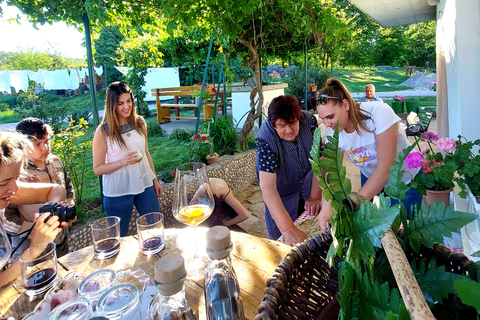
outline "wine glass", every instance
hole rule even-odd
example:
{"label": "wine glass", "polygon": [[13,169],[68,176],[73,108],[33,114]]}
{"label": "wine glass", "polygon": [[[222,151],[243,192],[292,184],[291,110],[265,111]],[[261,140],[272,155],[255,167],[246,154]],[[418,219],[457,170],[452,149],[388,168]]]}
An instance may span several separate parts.
{"label": "wine glass", "polygon": [[141,162],[144,156],[144,153],[142,149],[139,144],[135,144],[135,145],[132,151],[135,152],[136,156],[136,158],[134,161],[134,162],[139,164],[140,168],[140,176],[137,178],[142,179],[146,176],[146,175],[143,169],[143,165]]}
{"label": "wine glass", "polygon": [[[196,233],[197,225],[204,221],[212,214],[214,207],[214,199],[209,180],[205,164],[196,162],[183,164],[176,168],[175,175],[175,184],[173,202],[173,213],[175,218],[180,222],[194,227],[194,236]],[[194,241],[195,245],[194,258],[186,261],[187,274],[190,279],[198,279],[203,276],[206,260],[198,256],[198,241]]]}
{"label": "wine glass", "polygon": [[12,252],[12,248],[8,237],[3,227],[3,223],[0,223],[0,270],[6,265],[9,259]]}

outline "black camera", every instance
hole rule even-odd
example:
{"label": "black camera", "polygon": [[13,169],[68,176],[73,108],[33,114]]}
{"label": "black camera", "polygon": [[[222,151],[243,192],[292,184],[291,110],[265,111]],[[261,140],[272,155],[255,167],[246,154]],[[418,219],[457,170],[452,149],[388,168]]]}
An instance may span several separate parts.
{"label": "black camera", "polygon": [[63,222],[67,222],[71,220],[75,220],[76,214],[75,206],[62,206],[57,204],[57,202],[47,202],[39,208],[39,213],[41,213],[50,212],[50,216],[49,216],[43,221],[46,222],[50,217],[55,216],[59,217],[58,218],[59,223]]}

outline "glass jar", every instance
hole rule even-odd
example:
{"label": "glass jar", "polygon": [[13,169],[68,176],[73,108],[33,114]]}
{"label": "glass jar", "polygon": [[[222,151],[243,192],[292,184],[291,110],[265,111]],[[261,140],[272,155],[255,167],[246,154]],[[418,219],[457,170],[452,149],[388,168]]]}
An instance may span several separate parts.
{"label": "glass jar", "polygon": [[80,299],[65,302],[59,305],[52,311],[48,314],[47,320],[85,320],[90,319],[93,315],[92,305],[91,305],[90,301],[85,298],[78,298]]}
{"label": "glass jar", "polygon": [[100,297],[105,291],[111,287],[116,285],[117,283],[116,273],[112,270],[108,269],[101,269],[87,276],[80,284],[78,288],[78,292],[79,296],[88,299],[92,304],[93,308],[95,308],[97,302]]}
{"label": "glass jar", "polygon": [[102,294],[97,303],[96,315],[105,317],[111,320],[118,320],[123,319],[128,320],[141,320],[141,316],[139,306],[139,297],[138,290],[133,284],[121,284],[112,287]]}

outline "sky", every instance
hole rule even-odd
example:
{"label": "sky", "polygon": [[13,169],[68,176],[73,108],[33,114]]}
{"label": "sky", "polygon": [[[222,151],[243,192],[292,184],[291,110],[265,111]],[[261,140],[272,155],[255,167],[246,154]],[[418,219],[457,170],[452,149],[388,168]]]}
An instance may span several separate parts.
{"label": "sky", "polygon": [[31,48],[35,51],[41,52],[58,53],[63,57],[78,58],[84,58],[86,54],[85,49],[82,45],[84,35],[74,28],[68,26],[62,22],[42,25],[38,25],[39,30],[36,30],[31,23],[26,20],[25,16],[22,15],[21,24],[15,23],[10,23],[6,20],[22,13],[16,7],[8,6],[2,3],[3,17],[0,17],[0,30],[1,34],[0,51],[11,52],[24,52]]}

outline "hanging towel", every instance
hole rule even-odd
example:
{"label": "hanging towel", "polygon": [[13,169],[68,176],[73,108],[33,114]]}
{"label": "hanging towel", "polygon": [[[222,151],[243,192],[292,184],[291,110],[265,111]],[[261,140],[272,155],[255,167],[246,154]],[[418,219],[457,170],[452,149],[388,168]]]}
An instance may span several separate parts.
{"label": "hanging towel", "polygon": [[44,80],[43,79],[43,75],[41,71],[40,70],[36,72],[28,70],[27,69],[27,74],[29,79],[33,81],[34,81],[39,84],[43,84]]}
{"label": "hanging towel", "polygon": [[78,70],[78,74],[82,80],[86,78],[87,72],[87,68],[81,68],[79,69]]}
{"label": "hanging towel", "polygon": [[70,89],[74,90],[78,89],[80,85],[78,73],[77,69],[71,69],[70,72],[70,77],[71,87]]}
{"label": "hanging towel", "polygon": [[94,67],[95,73],[99,76],[101,76],[103,73],[103,67],[101,66],[99,67]]}
{"label": "hanging towel", "polygon": [[14,90],[18,93],[21,89],[25,92],[27,91],[28,87],[28,78],[27,71],[25,70],[15,70],[13,71],[9,71],[10,76],[10,80],[11,86],[16,89]]}
{"label": "hanging towel", "polygon": [[58,70],[52,71],[41,70],[44,78],[44,90],[63,90],[70,89],[71,83],[68,71],[65,69]]}
{"label": "hanging towel", "polygon": [[117,69],[120,72],[125,76],[128,72],[129,71],[133,68],[131,67],[120,67],[114,66],[116,70]]}
{"label": "hanging towel", "polygon": [[10,76],[8,71],[0,71],[0,92],[6,92],[9,94],[11,94],[11,89]]}

